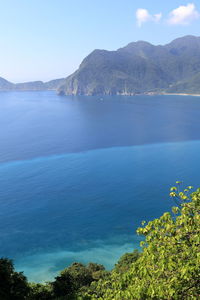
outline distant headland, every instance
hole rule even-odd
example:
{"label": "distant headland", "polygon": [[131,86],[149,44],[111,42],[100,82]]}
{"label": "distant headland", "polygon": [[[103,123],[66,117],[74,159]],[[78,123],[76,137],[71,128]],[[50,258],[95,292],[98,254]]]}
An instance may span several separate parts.
{"label": "distant headland", "polygon": [[64,78],[52,80],[47,82],[39,81],[35,81],[20,83],[15,84],[1,77],[0,78],[0,91],[31,91],[38,90],[36,91],[43,90],[57,90],[59,86],[63,84],[65,80]]}

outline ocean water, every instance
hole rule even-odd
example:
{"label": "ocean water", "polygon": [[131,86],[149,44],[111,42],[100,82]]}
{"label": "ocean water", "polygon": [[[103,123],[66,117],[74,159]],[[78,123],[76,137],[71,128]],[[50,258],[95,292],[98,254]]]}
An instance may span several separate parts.
{"label": "ocean water", "polygon": [[7,256],[13,258],[17,270],[23,271],[31,281],[43,281],[52,279],[59,271],[75,261],[86,263],[91,261],[102,263],[110,270],[121,255],[138,247],[140,239],[134,232],[143,220],[149,220],[159,216],[174,205],[168,195],[170,186],[174,185],[176,180],[182,180],[185,185],[199,186],[200,120],[200,97],[168,96],[102,97],[59,97],[53,92],[0,92],[0,256]]}

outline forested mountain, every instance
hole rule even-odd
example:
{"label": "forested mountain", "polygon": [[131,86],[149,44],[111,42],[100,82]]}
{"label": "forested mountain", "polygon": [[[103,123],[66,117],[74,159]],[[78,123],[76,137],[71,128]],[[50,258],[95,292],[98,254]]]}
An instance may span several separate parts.
{"label": "forested mountain", "polygon": [[161,45],[155,46],[147,42],[141,41],[131,43],[126,46],[115,51],[95,50],[85,58],[76,72],[66,78],[57,79],[47,82],[37,81],[14,84],[0,77],[0,91],[13,90],[58,90],[59,94],[80,95],[131,95],[145,93],[185,93],[200,94],[200,37],[190,36],[186,36],[177,39],[166,45]]}
{"label": "forested mountain", "polygon": [[117,94],[126,95],[155,92],[186,93],[200,93],[200,37],[190,36],[179,38],[164,46],[159,45],[155,46],[147,42],[141,41],[131,43],[126,46],[115,51],[95,50],[84,59],[78,70],[67,78],[64,83],[59,89],[60,94],[89,95],[94,95]]}

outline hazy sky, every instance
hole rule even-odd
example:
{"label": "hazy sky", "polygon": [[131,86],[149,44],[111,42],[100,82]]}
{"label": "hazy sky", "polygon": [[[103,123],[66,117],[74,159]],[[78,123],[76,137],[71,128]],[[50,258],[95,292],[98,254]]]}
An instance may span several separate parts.
{"label": "hazy sky", "polygon": [[18,82],[34,80],[48,80],[56,78],[65,77],[72,73],[79,65],[84,57],[96,48],[101,49],[115,50],[133,41],[141,40],[145,40],[155,44],[165,44],[178,37],[190,34],[200,36],[200,2],[196,0],[195,1],[171,0],[166,1],[160,0],[40,0],[0,0],[0,35],[1,69],[0,76],[14,82]]}

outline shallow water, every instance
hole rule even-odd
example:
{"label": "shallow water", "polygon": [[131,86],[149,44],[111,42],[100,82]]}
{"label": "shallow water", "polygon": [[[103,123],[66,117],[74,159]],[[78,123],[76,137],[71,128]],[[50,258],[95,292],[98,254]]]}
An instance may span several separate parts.
{"label": "shallow water", "polygon": [[200,165],[199,161],[200,145],[200,120],[199,116],[200,98],[171,96],[139,97],[105,97],[102,102],[96,97],[59,97],[52,92],[0,93],[0,160],[0,234],[1,238],[0,256],[8,256],[14,259],[17,269],[24,270],[29,279],[37,281],[52,279],[56,273],[74,261],[88,262],[92,261],[102,263],[108,268],[112,268],[121,254],[138,246],[140,238],[134,234],[143,219],[148,220],[159,216],[173,205],[168,196],[169,187],[177,180],[183,180],[186,185],[199,186],[198,174]]}

